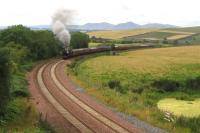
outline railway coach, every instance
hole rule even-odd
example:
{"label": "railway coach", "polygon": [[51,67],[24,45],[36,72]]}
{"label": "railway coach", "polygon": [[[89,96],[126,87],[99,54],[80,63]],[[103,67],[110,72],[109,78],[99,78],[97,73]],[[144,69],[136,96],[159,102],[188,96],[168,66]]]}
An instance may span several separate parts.
{"label": "railway coach", "polygon": [[[78,56],[91,54],[96,53],[104,52],[108,51],[112,51],[113,49],[111,46],[101,46],[99,47],[94,48],[90,48],[74,49],[69,51],[71,52],[66,53],[68,52],[64,52],[63,55],[63,59],[67,59],[69,58]],[[150,48],[154,46],[152,45],[121,45],[119,46],[114,46],[114,49],[116,51],[124,50],[135,49]]]}

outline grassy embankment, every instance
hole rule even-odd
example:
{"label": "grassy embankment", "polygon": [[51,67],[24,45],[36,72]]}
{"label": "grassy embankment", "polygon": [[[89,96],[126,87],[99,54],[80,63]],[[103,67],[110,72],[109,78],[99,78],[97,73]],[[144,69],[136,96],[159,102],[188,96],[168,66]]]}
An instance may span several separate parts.
{"label": "grassy embankment", "polygon": [[11,85],[12,85],[10,90],[11,98],[7,106],[6,111],[6,115],[1,118],[0,119],[0,133],[45,133],[49,132],[50,133],[54,131],[50,129],[50,128],[48,124],[40,119],[40,115],[33,106],[29,100],[28,84],[26,78],[26,73],[31,70],[33,66],[36,63],[28,62],[27,62],[19,68],[22,68],[16,72],[15,73],[15,74],[11,76]]}
{"label": "grassy embankment", "polygon": [[[72,79],[85,88],[87,92],[95,97],[104,103],[113,107],[117,110],[137,117],[154,125],[172,132],[180,133],[199,133],[200,117],[197,117],[200,113],[198,98],[200,98],[200,59],[199,61],[200,56],[199,52],[200,50],[200,46],[185,46],[181,47],[159,48],[142,50],[123,52],[118,55],[113,56],[102,54],[95,56],[87,56],[84,60],[83,58],[74,60],[67,70],[70,71]],[[180,105],[179,100],[183,102],[187,102],[187,104],[183,105],[181,117],[176,114],[177,106],[173,106],[176,108],[167,109],[159,106],[159,110],[157,104],[163,102],[164,99],[165,104]],[[189,117],[184,112],[187,107],[189,107],[189,104],[196,104],[196,106],[188,112],[195,115]],[[166,111],[170,113],[169,118],[166,114]],[[175,98],[171,101],[165,98]]]}

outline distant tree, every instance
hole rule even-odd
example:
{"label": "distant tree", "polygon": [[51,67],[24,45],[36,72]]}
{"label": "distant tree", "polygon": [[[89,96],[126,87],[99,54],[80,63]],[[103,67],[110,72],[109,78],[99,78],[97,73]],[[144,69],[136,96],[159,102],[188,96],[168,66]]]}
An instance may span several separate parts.
{"label": "distant tree", "polygon": [[186,44],[190,44],[190,41],[186,41]]}
{"label": "distant tree", "polygon": [[93,35],[90,39],[91,42],[96,42],[97,38],[94,36]]}
{"label": "distant tree", "polygon": [[111,49],[110,53],[111,55],[115,55],[116,53],[115,48],[115,44],[111,44],[110,49],[111,47],[110,51]]}
{"label": "distant tree", "polygon": [[88,48],[89,38],[89,36],[87,34],[79,32],[75,32],[71,34],[71,44],[72,48],[76,49],[77,48]]}
{"label": "distant tree", "polygon": [[178,44],[179,43],[178,40],[174,40],[174,44]]}
{"label": "distant tree", "polygon": [[110,48],[111,46],[111,51],[114,51],[115,49],[115,44],[111,44]]}
{"label": "distant tree", "polygon": [[163,39],[163,44],[168,44],[168,39],[166,38]]}

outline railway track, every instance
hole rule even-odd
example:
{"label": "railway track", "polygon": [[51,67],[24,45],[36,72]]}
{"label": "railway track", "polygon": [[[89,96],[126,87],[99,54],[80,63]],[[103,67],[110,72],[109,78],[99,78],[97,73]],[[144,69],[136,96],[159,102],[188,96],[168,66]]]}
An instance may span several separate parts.
{"label": "railway track", "polygon": [[[115,115],[112,111],[108,109],[104,106],[94,101],[91,97],[84,93],[78,92],[76,87],[64,73],[64,69],[68,61],[58,60],[60,61],[53,61],[45,64],[38,68],[36,75],[38,89],[39,89],[43,96],[54,108],[63,118],[72,124],[73,128],[76,128],[78,132],[89,133],[142,133],[142,131],[136,128],[131,124]],[[63,131],[66,132],[68,131]]]}

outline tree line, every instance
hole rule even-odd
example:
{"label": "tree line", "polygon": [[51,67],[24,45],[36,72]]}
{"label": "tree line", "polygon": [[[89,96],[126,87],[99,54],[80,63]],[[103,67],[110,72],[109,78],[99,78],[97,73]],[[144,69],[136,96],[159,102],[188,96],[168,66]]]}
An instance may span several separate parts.
{"label": "tree line", "polygon": [[[10,94],[12,83],[12,75],[13,75],[22,69],[22,64],[27,64],[25,63],[31,61],[33,62],[58,56],[62,53],[63,47],[62,49],[62,44],[59,40],[55,38],[54,34],[51,31],[47,30],[32,30],[22,25],[15,25],[17,26],[12,26],[0,31],[0,117],[2,117],[5,113],[5,109],[8,102],[11,97],[11,92]],[[89,38],[86,34],[79,32],[74,32],[76,33],[72,33],[71,42],[72,48],[84,48],[88,47]]]}

